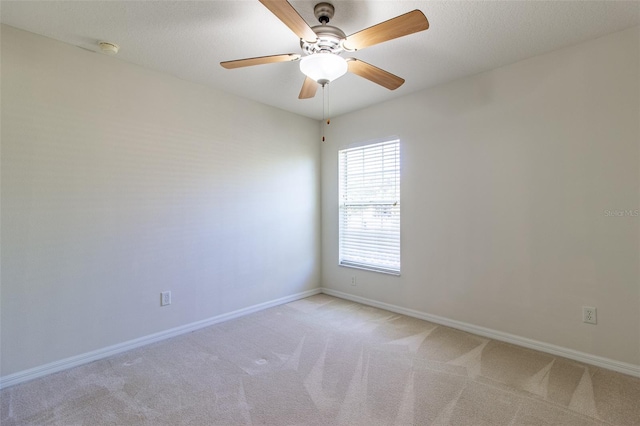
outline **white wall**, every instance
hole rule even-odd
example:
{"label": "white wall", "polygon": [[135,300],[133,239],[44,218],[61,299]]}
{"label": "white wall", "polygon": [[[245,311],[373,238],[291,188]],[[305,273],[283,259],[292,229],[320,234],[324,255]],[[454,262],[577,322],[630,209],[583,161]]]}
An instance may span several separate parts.
{"label": "white wall", "polygon": [[[9,27],[2,26],[1,231],[1,376],[267,301],[318,287],[320,266],[319,201],[319,143],[318,122],[122,62],[116,58],[90,52]],[[172,291],[173,305],[160,308],[160,294],[164,290]]]}
{"label": "white wall", "polygon": [[[640,82],[639,59],[640,35],[637,27],[332,119],[322,151],[322,271],[323,287],[627,363],[640,365],[639,217],[606,217],[605,210],[639,210]],[[395,277],[336,266],[338,261],[337,150],[356,143],[396,135],[401,138],[402,170],[402,276]],[[581,306],[597,306],[599,323],[595,326],[581,323]],[[357,287],[350,286],[350,276],[357,276]]]}

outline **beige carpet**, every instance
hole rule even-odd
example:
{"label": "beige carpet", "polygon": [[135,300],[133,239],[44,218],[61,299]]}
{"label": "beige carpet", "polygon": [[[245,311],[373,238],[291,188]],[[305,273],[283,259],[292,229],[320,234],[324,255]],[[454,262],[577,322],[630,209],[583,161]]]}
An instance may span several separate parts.
{"label": "beige carpet", "polygon": [[3,390],[1,394],[1,426],[18,425],[386,425],[640,425],[640,379],[465,333],[460,331],[324,295],[317,295],[132,351]]}

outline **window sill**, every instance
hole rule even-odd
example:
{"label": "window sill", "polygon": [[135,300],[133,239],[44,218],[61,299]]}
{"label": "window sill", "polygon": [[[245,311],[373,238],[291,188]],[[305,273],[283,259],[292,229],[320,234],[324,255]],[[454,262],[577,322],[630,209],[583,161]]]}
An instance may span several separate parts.
{"label": "window sill", "polygon": [[398,271],[370,266],[353,263],[347,262],[340,262],[338,266],[345,267],[363,270],[380,273],[388,275],[397,276],[401,276],[400,271]]}

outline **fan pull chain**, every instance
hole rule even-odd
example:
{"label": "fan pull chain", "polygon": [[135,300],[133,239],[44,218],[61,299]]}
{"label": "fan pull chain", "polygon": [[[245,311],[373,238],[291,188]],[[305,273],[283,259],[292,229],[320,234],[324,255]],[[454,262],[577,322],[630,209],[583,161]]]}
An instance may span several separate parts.
{"label": "fan pull chain", "polygon": [[[323,130],[322,141],[325,142],[325,121],[327,126],[330,124],[330,111],[329,92],[329,88],[327,87],[328,83],[322,84],[323,104]],[[326,95],[325,93],[326,90]]]}
{"label": "fan pull chain", "polygon": [[322,117],[323,125],[322,140],[324,143],[325,139],[325,134],[324,136],[325,130],[324,124],[326,117],[326,108],[325,91],[326,83],[324,84],[322,84],[322,92],[323,112],[323,119]]}
{"label": "fan pull chain", "polygon": [[327,111],[326,124],[329,125],[330,123],[330,92],[328,87],[327,90]]}

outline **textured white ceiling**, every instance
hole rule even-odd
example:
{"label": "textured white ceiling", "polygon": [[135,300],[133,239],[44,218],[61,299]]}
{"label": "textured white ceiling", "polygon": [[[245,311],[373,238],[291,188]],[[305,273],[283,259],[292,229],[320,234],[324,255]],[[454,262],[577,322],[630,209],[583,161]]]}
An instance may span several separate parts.
{"label": "textured white ceiling", "polygon": [[[232,70],[223,69],[218,62],[248,57],[300,52],[299,39],[257,0],[213,1],[4,1],[0,1],[0,19],[3,23],[94,51],[99,51],[97,41],[105,40],[121,45],[120,53],[112,60],[123,60],[317,119],[322,118],[322,98],[320,90],[312,100],[297,100],[304,77],[296,62],[271,64]],[[407,83],[395,91],[390,91],[357,76],[348,74],[333,82],[330,89],[331,112],[334,116],[416,91],[640,24],[640,1],[380,1],[332,0],[337,12],[330,24],[340,27],[347,35],[414,9],[421,9],[430,21],[430,29],[346,55],[356,57],[405,78]],[[317,1],[294,1],[290,2],[311,26],[316,25],[313,8]]]}

